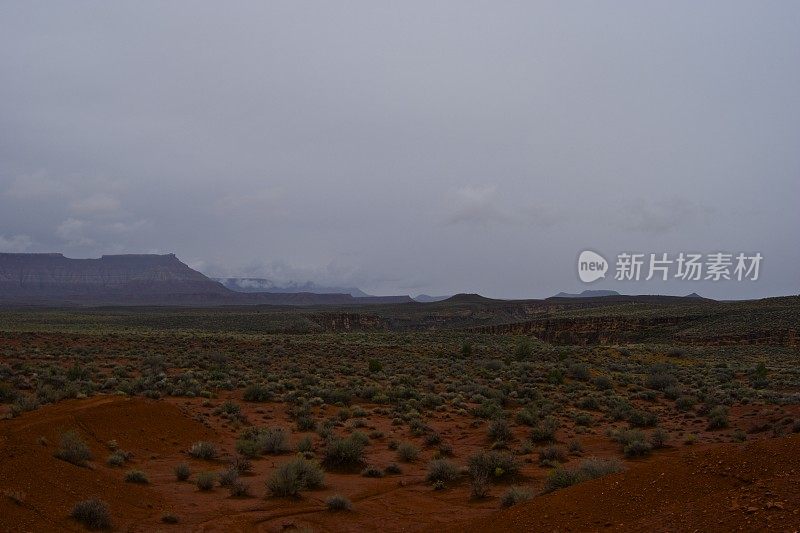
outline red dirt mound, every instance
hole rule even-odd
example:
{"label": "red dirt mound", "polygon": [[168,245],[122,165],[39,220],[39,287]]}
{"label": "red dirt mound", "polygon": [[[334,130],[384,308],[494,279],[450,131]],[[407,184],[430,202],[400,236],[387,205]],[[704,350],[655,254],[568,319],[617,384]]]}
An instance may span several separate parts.
{"label": "red dirt mound", "polygon": [[[163,497],[148,486],[123,482],[123,470],[136,468],[138,459],[152,460],[171,450],[188,448],[192,442],[211,437],[212,433],[199,423],[186,417],[174,406],[164,402],[116,397],[98,397],[90,399],[65,401],[0,423],[0,531],[27,531],[84,530],[81,526],[68,517],[75,502],[95,497],[106,501],[109,505],[114,526],[124,530],[144,519],[157,519],[163,507]],[[79,467],[54,457],[62,432],[75,430],[91,449],[93,458],[86,467]],[[115,439],[120,449],[134,453],[132,463],[119,469],[106,468],[103,463],[111,452],[107,443]]]}
{"label": "red dirt mound", "polygon": [[649,531],[716,531],[753,530],[798,531],[800,522],[800,434],[790,437],[739,444],[723,444],[690,451],[676,450],[636,464],[625,472],[581,484],[550,494],[536,497],[532,500],[454,529],[460,531],[576,531],[599,530]]}

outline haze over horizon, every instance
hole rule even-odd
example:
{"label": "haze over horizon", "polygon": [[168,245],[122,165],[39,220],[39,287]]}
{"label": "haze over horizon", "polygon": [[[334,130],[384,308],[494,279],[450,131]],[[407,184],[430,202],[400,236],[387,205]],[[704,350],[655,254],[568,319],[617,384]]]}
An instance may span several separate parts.
{"label": "haze over horizon", "polygon": [[[4,2],[0,11],[0,252],[61,252],[70,258],[119,253],[171,253],[207,275],[264,278],[358,288],[373,294],[451,294],[470,291],[497,298],[548,297],[558,292],[610,289],[629,294],[690,294],[735,299],[799,293],[800,163],[800,4],[793,2],[671,2],[662,6],[625,1],[606,4],[423,2],[382,5],[374,3],[240,2],[220,8],[212,2],[76,3]],[[612,259],[617,252],[759,252],[765,257],[758,282],[614,282],[613,277],[583,285],[576,274],[577,255],[587,248]]]}

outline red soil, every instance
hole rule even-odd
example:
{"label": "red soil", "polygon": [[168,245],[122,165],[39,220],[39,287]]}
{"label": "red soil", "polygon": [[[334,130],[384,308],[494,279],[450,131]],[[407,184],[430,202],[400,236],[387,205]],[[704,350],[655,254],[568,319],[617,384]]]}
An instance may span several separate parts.
{"label": "red soil", "polygon": [[580,531],[603,530],[634,531],[798,531],[800,524],[800,434],[788,437],[750,442],[745,444],[718,444],[688,452],[675,450],[638,463],[625,472],[577,485],[567,489],[539,497],[488,517],[456,527],[454,531]]}
{"label": "red soil", "polygon": [[[663,530],[797,529],[799,524],[800,490],[796,478],[800,477],[800,436],[774,439],[765,431],[750,437],[759,440],[740,444],[680,445],[642,461],[627,461],[628,471],[547,495],[505,511],[499,511],[499,496],[508,486],[494,485],[490,499],[471,501],[466,479],[437,492],[425,481],[426,466],[435,451],[409,435],[407,428],[392,425],[389,417],[369,414],[363,432],[378,430],[386,434],[367,447],[367,463],[382,467],[397,459],[388,446],[390,439],[413,441],[421,448],[420,460],[400,465],[404,473],[373,480],[354,473],[327,472],[324,489],[304,492],[299,499],[265,498],[265,480],[278,464],[288,461],[292,453],[253,460],[254,472],[242,478],[251,485],[252,497],[234,498],[223,487],[200,493],[192,482],[176,482],[172,471],[176,464],[186,461],[194,472],[225,470],[240,427],[211,413],[226,397],[207,402],[200,399],[172,398],[157,401],[113,396],[101,396],[49,405],[10,420],[0,420],[0,531],[28,531],[83,530],[68,516],[74,503],[95,496],[108,502],[115,528],[124,531],[275,531],[288,530],[340,531],[487,530],[584,530],[588,529]],[[454,464],[463,465],[471,454],[487,446],[485,425],[472,426],[473,417],[438,411],[429,423],[455,450]],[[236,400],[251,423],[261,426],[294,427],[282,403],[253,404],[240,401],[239,391],[226,395]],[[85,469],[54,458],[61,433],[75,428],[92,448],[94,458]],[[745,429],[794,413],[781,408],[748,406],[733,413]],[[619,448],[597,429],[580,436],[587,455],[619,456]],[[547,472],[529,454],[523,463],[522,476],[513,482],[538,491]],[[190,459],[185,451],[198,439],[217,443],[223,456],[214,462]],[[135,453],[132,461],[119,469],[105,465],[109,440],[116,440],[120,449]],[[333,514],[325,509],[325,498],[341,493],[353,502],[354,511]],[[140,468],[151,481],[147,486],[124,483],[124,471]],[[305,435],[314,438],[319,451],[321,443],[314,433],[292,431],[292,446]],[[179,516],[179,525],[162,524],[160,520],[165,512]],[[327,405],[315,414],[319,418],[332,416],[338,409]],[[1,493],[25,493],[19,504]],[[565,432],[558,437],[564,443],[575,435]],[[704,436],[703,442],[722,437],[722,433]],[[520,430],[515,445],[523,439],[525,430]]]}

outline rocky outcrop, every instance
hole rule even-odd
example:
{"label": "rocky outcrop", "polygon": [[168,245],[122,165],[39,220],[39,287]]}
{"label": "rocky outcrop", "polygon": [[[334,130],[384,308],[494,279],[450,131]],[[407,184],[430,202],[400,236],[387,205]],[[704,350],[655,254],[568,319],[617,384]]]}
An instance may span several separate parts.
{"label": "rocky outcrop", "polygon": [[412,302],[409,296],[370,297],[356,298],[348,294],[318,294],[310,292],[280,293],[247,293],[232,291],[221,284],[192,269],[172,254],[159,255],[147,254],[105,255],[96,259],[70,259],[59,253],[31,254],[0,253],[0,305],[120,305],[167,305],[190,306],[247,305],[309,306],[324,305],[345,306],[359,304],[390,304]]}
{"label": "rocky outcrop", "polygon": [[104,297],[114,295],[129,295],[133,297],[170,294],[209,294],[224,295],[230,292],[222,286],[184,264],[174,254],[158,255],[105,255],[98,259],[69,259],[58,253],[50,254],[5,254],[0,254],[0,299],[5,300],[46,300],[70,298]]}

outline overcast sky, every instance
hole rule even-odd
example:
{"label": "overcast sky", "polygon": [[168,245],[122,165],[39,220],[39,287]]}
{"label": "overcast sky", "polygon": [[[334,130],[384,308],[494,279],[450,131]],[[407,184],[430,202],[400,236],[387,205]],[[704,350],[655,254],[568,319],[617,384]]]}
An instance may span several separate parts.
{"label": "overcast sky", "polygon": [[[630,293],[701,293],[712,297],[737,298],[800,293],[800,2],[735,1],[479,2],[332,2],[274,1],[242,2],[47,2],[6,0],[0,3],[0,251],[60,251],[71,257],[93,257],[106,253],[171,252],[208,275],[254,276],[354,286],[379,294],[478,292],[493,297],[544,297],[561,290],[614,289]],[[576,258],[587,247],[613,260],[617,252],[761,252],[764,257],[758,282],[615,282],[609,278],[585,286],[577,277]]]}

